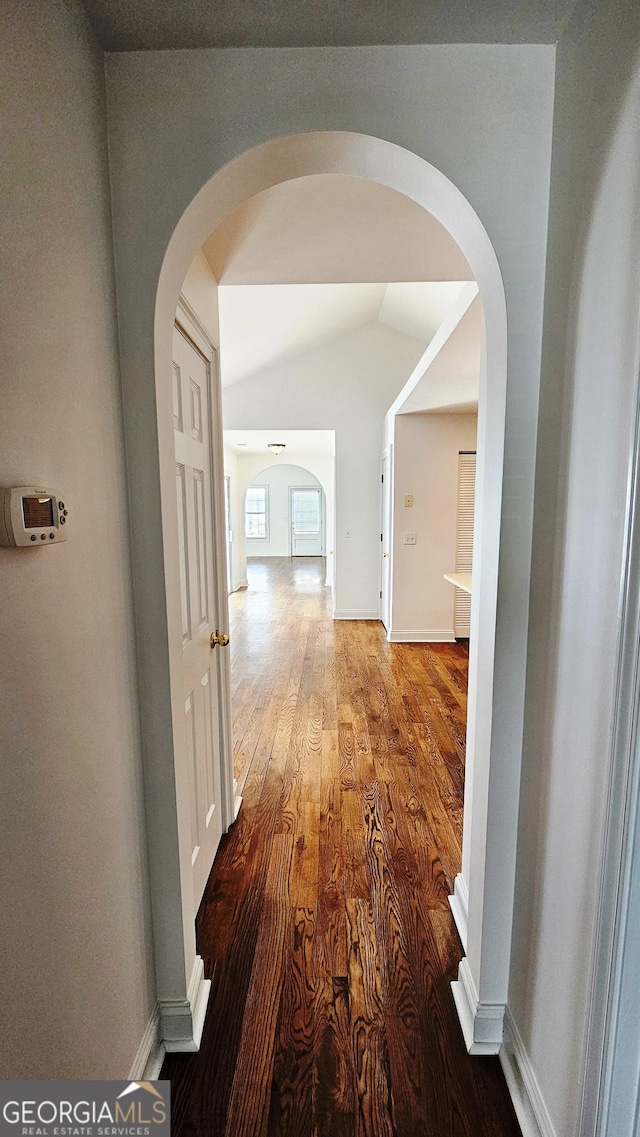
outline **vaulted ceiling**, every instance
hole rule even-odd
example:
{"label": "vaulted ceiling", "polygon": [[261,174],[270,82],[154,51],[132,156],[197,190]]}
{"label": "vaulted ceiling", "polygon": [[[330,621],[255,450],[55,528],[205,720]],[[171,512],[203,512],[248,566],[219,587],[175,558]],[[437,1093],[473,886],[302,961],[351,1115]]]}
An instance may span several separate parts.
{"label": "vaulted ceiling", "polygon": [[372,324],[389,338],[401,334],[426,347],[462,288],[472,277],[469,265],[449,233],[429,213],[399,192],[366,180],[340,175],[315,175],[279,184],[247,201],[220,224],[202,248],[219,284],[222,380],[225,387],[325,345]]}
{"label": "vaulted ceiling", "polygon": [[465,257],[446,229],[428,212],[411,199],[390,188],[371,181],[343,175],[328,174],[297,178],[277,185],[249,199],[222,222],[203,246],[203,251],[220,285],[238,285],[471,280],[472,274]]}
{"label": "vaulted ceiling", "polygon": [[374,283],[242,286],[219,288],[222,385],[228,386],[313,350],[365,326],[377,324],[418,340],[425,346],[432,338],[447,312],[464,286],[464,282],[395,282],[387,285]]}

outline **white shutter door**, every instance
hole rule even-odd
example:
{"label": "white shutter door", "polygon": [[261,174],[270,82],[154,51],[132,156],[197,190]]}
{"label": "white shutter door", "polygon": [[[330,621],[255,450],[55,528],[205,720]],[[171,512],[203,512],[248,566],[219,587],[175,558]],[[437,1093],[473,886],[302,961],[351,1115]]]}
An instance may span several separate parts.
{"label": "white shutter door", "polygon": [[[472,572],[476,465],[476,453],[461,453],[459,455],[457,524],[455,573]],[[461,638],[470,637],[471,595],[456,586],[454,590],[454,636]]]}

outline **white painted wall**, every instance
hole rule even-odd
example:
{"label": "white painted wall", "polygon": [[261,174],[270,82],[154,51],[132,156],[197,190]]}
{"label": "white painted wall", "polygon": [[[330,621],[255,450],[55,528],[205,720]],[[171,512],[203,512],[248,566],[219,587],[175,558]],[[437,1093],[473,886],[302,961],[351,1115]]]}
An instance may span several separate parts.
{"label": "white painted wall", "polygon": [[[392,575],[391,638],[400,641],[420,638],[426,640],[453,640],[453,585],[443,580],[443,573],[455,571],[458,471],[459,450],[475,450],[478,416],[469,414],[409,414],[396,416],[395,423],[393,490],[393,558]],[[417,533],[415,546],[404,545],[404,532]],[[410,509],[404,506],[404,496],[412,494],[414,504]]]}
{"label": "white painted wall", "polygon": [[29,4],[7,0],[0,11],[0,100],[7,111],[2,117],[3,205],[0,214],[3,389],[0,484],[41,482],[58,490],[69,510],[68,541],[42,551],[0,549],[0,659],[2,784],[0,791],[0,957],[3,973],[0,1078],[124,1078],[129,1073],[155,1000],[140,751],[122,416],[116,323],[102,56],[89,29],[81,2]]}
{"label": "white painted wall", "polygon": [[[616,2],[595,8],[579,2],[559,50],[541,411],[538,447],[525,748],[511,982],[508,1002],[551,1126],[543,1131],[563,1137],[591,1134],[597,1078],[591,1078],[584,1129],[579,1128],[580,1099],[610,745],[629,450],[638,377],[637,335],[640,288],[638,252],[640,241],[640,8]],[[613,1126],[618,1137],[628,1130]]]}
{"label": "white painted wall", "polygon": [[288,557],[290,553],[290,516],[289,493],[290,487],[309,485],[322,488],[318,479],[306,469],[299,465],[288,464],[272,465],[257,474],[252,480],[250,484],[266,486],[268,491],[269,513],[268,541],[244,539],[247,557]]}
{"label": "white painted wall", "polygon": [[[424,349],[422,343],[385,326],[373,324],[339,338],[333,342],[224,390],[224,419],[226,428],[331,429],[336,430],[335,481],[335,578],[334,607],[337,612],[355,612],[377,616],[379,609],[379,463],[384,413]],[[332,518],[328,517],[327,534],[333,531]],[[317,472],[329,499],[324,477]]]}

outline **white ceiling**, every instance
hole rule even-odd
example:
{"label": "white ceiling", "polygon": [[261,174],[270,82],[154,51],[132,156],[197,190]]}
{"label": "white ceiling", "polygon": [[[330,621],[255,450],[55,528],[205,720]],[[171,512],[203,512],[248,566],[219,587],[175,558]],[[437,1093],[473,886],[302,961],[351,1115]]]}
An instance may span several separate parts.
{"label": "white ceiling", "polygon": [[[221,382],[226,389],[257,374],[266,385],[280,365],[303,367],[317,350],[344,342],[364,329],[390,329],[413,346],[413,357],[418,359],[459,302],[460,297],[477,289],[467,263],[452,237],[431,215],[398,192],[361,179],[337,175],[315,175],[280,184],[246,202],[213,232],[202,249],[219,283],[220,347]],[[471,350],[477,379],[478,342]]]}
{"label": "white ceiling", "polygon": [[371,44],[555,42],[573,6],[573,0],[458,0],[397,0],[390,6],[387,0],[325,0],[321,3],[302,3],[296,0],[170,0],[84,0],[102,47],[110,51],[241,46],[274,46]]}
{"label": "white ceiling", "polygon": [[[331,430],[298,430],[272,431],[250,430],[245,431],[233,430],[224,430],[224,444],[240,456],[251,454],[268,454],[275,460],[286,461],[288,455],[320,454],[331,455],[335,454],[335,432]],[[268,450],[268,443],[281,442],[285,443],[286,449],[278,459]]]}
{"label": "white ceiling", "polygon": [[459,247],[443,226],[418,204],[394,190],[370,181],[343,175],[315,175],[281,183],[253,197],[228,216],[203,245],[203,251],[218,282],[225,285],[292,284],[409,281],[459,281],[472,279],[470,268]]}
{"label": "white ceiling", "polygon": [[394,282],[387,285],[378,317],[379,321],[405,334],[429,343],[440,326],[447,313],[465,286],[465,281],[430,282]]}
{"label": "white ceiling", "polygon": [[343,284],[223,286],[219,289],[221,344],[220,359],[222,384],[226,387],[314,349],[360,327],[378,322],[428,344],[440,325],[444,315],[459,294],[465,282],[394,282],[389,284]]}
{"label": "white ceiling", "polygon": [[478,404],[480,363],[483,323],[482,303],[476,284],[465,284],[457,303],[452,306],[433,342],[407,385],[409,392],[406,397],[402,391],[396,401],[398,413],[427,413],[463,412],[475,410]]}
{"label": "white ceiling", "polygon": [[227,386],[309,350],[354,328],[376,320],[383,300],[385,286],[380,284],[319,284],[315,285],[289,285],[220,287],[219,293],[220,331],[221,340],[220,359],[222,383]]}

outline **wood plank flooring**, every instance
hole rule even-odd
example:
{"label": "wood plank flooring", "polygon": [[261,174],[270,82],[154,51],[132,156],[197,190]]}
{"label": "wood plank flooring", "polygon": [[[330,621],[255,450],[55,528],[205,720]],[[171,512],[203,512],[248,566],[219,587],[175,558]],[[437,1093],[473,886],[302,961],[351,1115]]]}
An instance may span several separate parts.
{"label": "wood plank flooring", "polygon": [[449,988],[462,952],[446,900],[460,865],[468,650],[463,644],[389,645],[378,622],[333,622],[322,559],[250,561],[248,590],[230,597],[235,759],[237,777],[246,779],[241,814],[220,847],[198,916],[196,936],[213,987],[200,1053],[167,1057],[162,1074],[173,1082],[173,1137],[520,1137],[498,1059],[467,1056]]}

